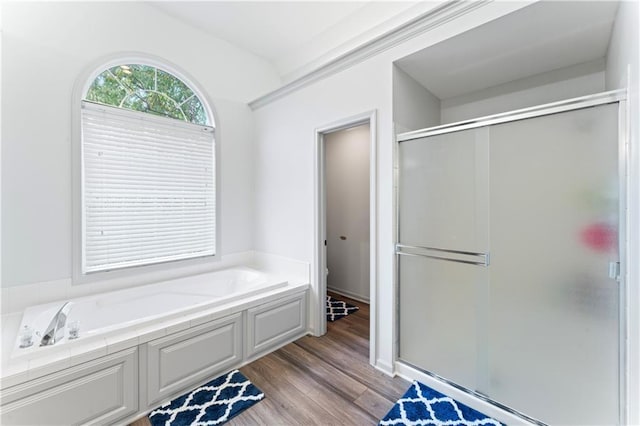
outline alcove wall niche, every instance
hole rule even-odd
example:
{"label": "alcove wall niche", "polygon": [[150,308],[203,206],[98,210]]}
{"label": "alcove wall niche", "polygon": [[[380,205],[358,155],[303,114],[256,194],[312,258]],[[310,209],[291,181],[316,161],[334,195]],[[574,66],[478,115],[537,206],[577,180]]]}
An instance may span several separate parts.
{"label": "alcove wall niche", "polygon": [[568,2],[544,1],[536,3],[496,20],[402,58],[394,63],[393,88],[394,122],[398,133],[446,124],[619,88],[618,69],[612,54],[618,51],[619,38],[611,37],[619,18],[619,2]]}

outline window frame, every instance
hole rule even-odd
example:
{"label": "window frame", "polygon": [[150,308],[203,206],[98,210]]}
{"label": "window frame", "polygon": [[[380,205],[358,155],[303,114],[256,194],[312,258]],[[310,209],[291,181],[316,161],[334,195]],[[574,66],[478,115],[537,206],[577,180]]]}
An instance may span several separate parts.
{"label": "window frame", "polygon": [[[72,284],[104,283],[110,287],[127,287],[205,272],[214,268],[222,256],[221,247],[221,234],[220,145],[220,130],[210,98],[196,81],[175,65],[163,59],[139,53],[113,55],[95,61],[79,76],[73,90],[72,103],[72,127],[71,131],[72,147],[72,230]],[[82,122],[81,115],[82,101],[93,82],[104,70],[122,64],[139,64],[155,67],[173,75],[187,85],[201,101],[207,115],[209,126],[213,128],[215,192],[215,254],[207,256],[138,266],[134,266],[106,271],[82,273],[84,211],[83,204]],[[123,111],[136,112],[132,110]]]}

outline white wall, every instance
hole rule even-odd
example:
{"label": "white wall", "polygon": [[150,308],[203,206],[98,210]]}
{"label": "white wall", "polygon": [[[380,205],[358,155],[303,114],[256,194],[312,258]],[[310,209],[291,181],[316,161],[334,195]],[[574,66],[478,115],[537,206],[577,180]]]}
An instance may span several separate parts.
{"label": "white wall", "polygon": [[601,59],[543,73],[456,97],[441,100],[441,109],[442,124],[450,123],[464,120],[513,110],[591,94],[605,91],[605,59]]}
{"label": "white wall", "polygon": [[640,424],[640,252],[640,82],[640,5],[638,1],[622,1],[619,7],[607,57],[606,86],[608,90],[628,88],[628,116],[629,146],[628,151],[629,181],[632,185],[627,189],[628,199],[628,216],[629,220],[627,232],[630,250],[627,254],[627,310],[628,328],[627,332],[629,349],[627,354],[628,370],[628,399],[631,403],[628,410],[628,424]]}
{"label": "white wall", "polygon": [[[314,260],[314,177],[315,129],[367,111],[377,110],[378,121],[377,136],[377,206],[378,270],[376,294],[371,294],[371,299],[379,301],[372,320],[379,333],[373,347],[376,366],[388,372],[393,370],[395,316],[394,309],[395,294],[394,285],[394,174],[394,138],[392,124],[392,62],[402,57],[526,5],[519,2],[491,2],[455,20],[433,27],[429,31],[340,72],[294,92],[255,111],[257,135],[256,158],[256,234],[255,247],[259,250],[309,262],[317,269]],[[313,322],[318,315],[320,295],[314,292],[311,307],[312,328],[319,326]],[[318,284],[312,279],[312,284],[317,289]]]}
{"label": "white wall", "polygon": [[217,115],[221,146],[222,254],[252,249],[253,168],[251,163],[252,141],[252,114],[245,102],[280,84],[275,70],[262,59],[244,52],[227,43],[186,25],[141,2],[4,2],[2,18],[2,265],[2,287],[70,278],[72,265],[72,185],[71,118],[72,90],[80,74],[96,60],[120,52],[141,52],[162,58],[177,66],[200,85],[213,102]]}
{"label": "white wall", "polygon": [[393,117],[396,133],[401,133],[439,125],[441,121],[441,103],[439,98],[434,95],[413,78],[400,68],[394,65],[393,70]]}
{"label": "white wall", "polygon": [[326,215],[327,255],[327,265],[329,272],[327,279],[327,288],[363,301],[369,301],[370,279],[370,227],[369,148],[370,142],[369,125],[364,125],[325,135]]}

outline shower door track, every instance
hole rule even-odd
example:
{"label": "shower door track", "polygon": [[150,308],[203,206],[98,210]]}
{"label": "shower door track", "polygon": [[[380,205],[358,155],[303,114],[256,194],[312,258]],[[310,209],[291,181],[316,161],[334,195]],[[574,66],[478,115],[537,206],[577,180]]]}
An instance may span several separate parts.
{"label": "shower door track", "polygon": [[610,103],[614,103],[626,100],[626,90],[614,90],[560,101],[512,111],[466,120],[398,134],[396,139],[399,143],[416,139],[470,129],[475,128],[521,120],[541,116],[606,104]]}

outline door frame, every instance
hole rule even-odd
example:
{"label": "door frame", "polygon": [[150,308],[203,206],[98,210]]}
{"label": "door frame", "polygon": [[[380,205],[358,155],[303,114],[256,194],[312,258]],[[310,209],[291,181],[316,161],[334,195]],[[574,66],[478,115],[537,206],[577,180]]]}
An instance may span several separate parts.
{"label": "door frame", "polygon": [[370,282],[370,315],[369,362],[374,365],[377,354],[376,348],[377,336],[377,308],[378,278],[377,257],[378,253],[377,172],[377,109],[366,112],[344,118],[326,125],[316,128],[314,132],[315,141],[314,158],[314,254],[311,305],[311,323],[310,328],[313,335],[320,336],[326,334],[326,304],[327,280],[326,267],[327,263],[326,246],[326,178],[325,135],[369,123],[369,187],[370,247],[369,260]]}

